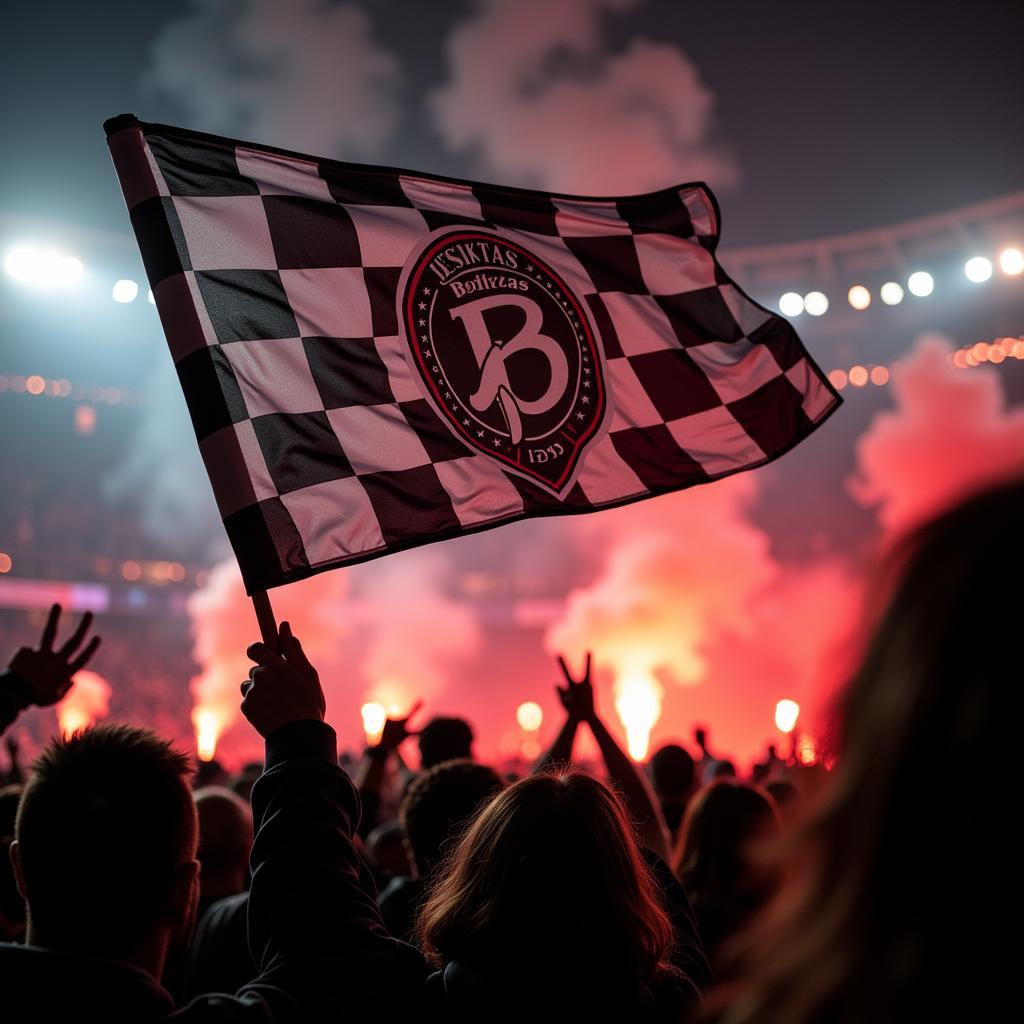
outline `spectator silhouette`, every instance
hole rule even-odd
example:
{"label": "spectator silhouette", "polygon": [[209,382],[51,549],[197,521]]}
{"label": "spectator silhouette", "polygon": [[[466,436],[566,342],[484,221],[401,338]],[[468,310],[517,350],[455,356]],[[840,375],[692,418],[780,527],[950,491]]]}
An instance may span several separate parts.
{"label": "spectator silhouette", "polygon": [[753,848],[761,841],[777,837],[779,829],[777,812],[770,796],[760,788],[725,779],[718,779],[692,797],[682,825],[676,863],[676,871],[691,901],[700,933],[718,975],[723,974],[722,944],[735,934],[770,899],[775,887],[775,873],[760,866],[753,855]]}
{"label": "spectator silhouette", "polygon": [[378,899],[385,924],[394,936],[408,940],[412,939],[416,915],[425,886],[442,858],[447,844],[458,837],[480,806],[503,788],[502,779],[492,768],[466,760],[457,760],[439,764],[417,776],[408,789],[403,799],[400,818],[409,852],[414,862],[416,874],[394,877]]}
{"label": "spectator silhouette", "polygon": [[391,820],[375,827],[365,839],[365,852],[379,887],[386,886],[392,879],[407,876],[412,868],[404,829],[398,820]]}
{"label": "spectator silhouette", "polygon": [[[89,978],[88,965],[95,957],[104,959],[125,989],[136,988],[142,1006],[164,994],[154,983],[147,987],[143,979],[159,978],[166,960],[185,948],[194,926],[198,900],[197,823],[189,785],[191,767],[186,757],[149,732],[124,726],[103,726],[51,743],[36,763],[19,805],[12,859],[20,890],[28,906],[27,941],[32,950],[7,947],[0,953],[8,991],[13,978],[21,985],[32,976],[38,986],[42,971],[55,971],[62,984],[49,986],[44,994],[69,1010],[75,1005],[75,989]],[[98,968],[95,987],[111,980]]]}
{"label": "spectator silhouette", "polygon": [[1012,625],[1024,617],[1024,482],[1015,482],[978,496],[918,528],[894,546],[877,578],[869,604],[873,625],[861,661],[839,701],[835,742],[836,765],[811,803],[808,819],[797,832],[781,897],[752,930],[744,977],[725,997],[728,1024],[850,1024],[865,1021],[1005,1019],[1017,1001],[1017,949],[1012,937],[1020,913],[1021,879],[1015,814],[1009,809],[1019,803],[1018,767],[1020,639]]}
{"label": "spectator silhouette", "polygon": [[[260,644],[252,649],[261,661],[243,685],[242,711],[266,741],[266,770],[253,789],[253,802],[258,828],[252,852],[253,877],[248,910],[248,933],[259,976],[235,994],[207,994],[177,1012],[170,995],[158,982],[168,956],[188,940],[198,900],[197,815],[189,784],[189,759],[146,730],[108,725],[50,743],[37,763],[19,807],[12,859],[28,909],[28,946],[0,943],[4,1021],[101,1020],[108,1024],[199,1024],[284,1024],[351,1019],[367,979],[386,991],[385,980],[424,974],[411,948],[378,933],[371,953],[353,957],[350,939],[357,927],[349,897],[352,885],[370,884],[361,867],[353,866],[354,790],[337,765],[336,736],[323,722],[324,702],[319,679],[285,623],[276,639],[280,654]],[[404,1014],[413,1008],[398,991],[390,1004]],[[53,653],[44,638],[40,653]]]}
{"label": "spectator silhouette", "polygon": [[693,758],[686,749],[677,744],[665,744],[651,756],[648,767],[651,781],[659,802],[665,822],[671,836],[675,837],[678,833],[694,783],[695,769]]}
{"label": "spectator silhouette", "polygon": [[472,747],[474,738],[472,729],[466,721],[460,718],[446,717],[435,717],[426,724],[419,733],[418,740],[422,770],[426,770],[438,764],[452,760],[473,759]]}
{"label": "spectator silhouette", "polygon": [[18,890],[9,854],[10,846],[14,839],[16,815],[23,787],[19,784],[9,784],[0,789],[0,942],[14,942],[23,940],[25,925],[25,912],[24,903]]}
{"label": "spectator silhouette", "polygon": [[229,789],[218,787],[205,787],[195,791],[194,799],[198,816],[199,838],[197,857],[200,863],[200,882],[199,915],[203,914],[210,905],[220,899],[243,892],[248,888],[249,855],[252,847],[253,831],[252,813],[249,805]]}
{"label": "spectator silhouette", "polygon": [[482,809],[443,867],[420,912],[417,936],[431,963],[443,971],[444,985],[475,1006],[482,1017],[502,999],[508,1017],[520,1017],[543,999],[546,1019],[599,1013],[603,1019],[644,1020],[682,1013],[697,997],[692,983],[673,962],[674,933],[658,881],[641,856],[625,808],[609,787],[584,771],[566,768],[540,772],[507,788]]}
{"label": "spectator silhouette", "polygon": [[[663,887],[642,856],[627,812],[612,789],[583,772],[568,770],[541,773],[499,792],[479,813],[438,871],[420,916],[417,932],[429,957],[390,936],[384,927],[370,874],[359,855],[355,837],[358,814],[356,789],[334,759],[318,763],[318,776],[306,781],[326,789],[338,815],[336,827],[321,833],[320,845],[329,844],[334,868],[332,882],[307,889],[307,898],[285,918],[303,921],[310,902],[329,900],[338,915],[332,938],[332,986],[344,990],[344,1019],[401,1019],[404,1015],[443,1021],[562,1021],[588,1015],[594,1019],[675,1020],[699,1001],[699,990],[676,958],[677,942]],[[252,670],[246,702],[258,693],[271,711],[296,685],[309,687],[317,675],[311,665],[285,660],[259,643],[249,649],[258,667]],[[252,900],[261,878],[255,869]]]}
{"label": "spectator silhouette", "polygon": [[195,790],[194,797],[198,817],[199,839],[197,857],[200,863],[200,890],[196,930],[185,958],[165,973],[165,983],[181,1002],[207,992],[234,991],[258,973],[248,949],[246,938],[249,860],[253,837],[252,814],[249,805],[228,788],[210,786]]}

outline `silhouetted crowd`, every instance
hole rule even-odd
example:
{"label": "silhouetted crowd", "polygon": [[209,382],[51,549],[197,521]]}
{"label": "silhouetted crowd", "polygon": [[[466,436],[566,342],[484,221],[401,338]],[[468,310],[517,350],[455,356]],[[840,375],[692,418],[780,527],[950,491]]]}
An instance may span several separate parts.
{"label": "silhouetted crowd", "polygon": [[[719,1024],[1002,1020],[1012,1013],[1021,884],[1014,829],[1020,665],[1015,627],[1024,620],[1024,530],[1003,526],[1024,523],[1024,483],[984,492],[914,531],[888,552],[869,595],[861,660],[837,703],[828,770],[803,768],[771,752],[744,781],[698,729],[692,753],[678,743],[659,748],[641,772],[596,711],[589,659],[578,673],[559,658],[564,722],[531,774],[514,780],[475,760],[471,724],[456,718],[390,720],[356,764],[342,763],[317,673],[288,624],[246,652],[254,665],[241,685],[241,711],[265,742],[265,759],[233,775],[200,765],[149,730],[107,723],[54,741],[0,790],[0,1019],[6,1021],[255,1022],[715,1021]],[[55,605],[37,646],[18,649],[0,680],[0,733],[27,707],[58,702],[99,645],[88,612],[64,641]],[[589,731],[601,756],[600,771],[584,770],[573,757],[579,731]],[[402,751],[419,746],[415,772]]]}

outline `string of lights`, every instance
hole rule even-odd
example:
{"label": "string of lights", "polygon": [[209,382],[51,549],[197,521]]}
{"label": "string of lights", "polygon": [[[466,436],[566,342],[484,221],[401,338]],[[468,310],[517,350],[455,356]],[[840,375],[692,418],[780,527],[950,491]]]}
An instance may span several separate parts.
{"label": "string of lights", "polygon": [[[969,369],[986,363],[1001,364],[1010,358],[1024,362],[1024,335],[1016,337],[1006,336],[989,342],[981,341],[961,347],[947,356],[949,364],[959,369]],[[881,387],[889,384],[891,380],[891,366],[883,364],[857,364],[847,369],[837,368],[829,371],[828,378],[837,391],[847,387],[862,388],[872,385]]]}
{"label": "string of lights", "polygon": [[72,382],[65,378],[46,378],[37,374],[28,375],[0,374],[0,393],[9,392],[15,394],[23,394],[35,397],[63,398],[78,402],[113,405],[124,404],[140,404],[141,398],[137,393],[128,389],[94,383]]}
{"label": "string of lights", "polygon": [[[194,566],[188,567],[178,562],[158,560],[118,560],[107,557],[98,557],[93,560],[92,570],[96,576],[103,578],[119,577],[129,583],[139,583],[158,586],[188,581],[200,584],[207,578],[208,570],[203,566]],[[0,576],[10,573],[14,567],[14,558],[9,552],[0,551]]]}
{"label": "string of lights", "polygon": [[[878,298],[884,305],[895,306],[902,303],[907,293],[918,298],[926,298],[934,293],[936,285],[934,276],[927,270],[916,270],[907,276],[905,285],[895,280],[885,281],[878,290]],[[805,314],[815,317],[823,316],[831,306],[830,298],[822,291],[814,290],[802,295],[794,291],[787,291],[778,299],[777,307],[782,314],[791,318]],[[967,280],[975,284],[982,284],[990,280],[994,273],[994,262],[986,255],[975,255],[964,262],[963,273]],[[998,264],[1002,274],[1008,277],[1018,277],[1024,274],[1024,253],[1017,247],[1006,247],[998,255]],[[847,292],[847,303],[856,311],[866,311],[872,304],[874,297],[866,285],[858,283],[851,286]]]}

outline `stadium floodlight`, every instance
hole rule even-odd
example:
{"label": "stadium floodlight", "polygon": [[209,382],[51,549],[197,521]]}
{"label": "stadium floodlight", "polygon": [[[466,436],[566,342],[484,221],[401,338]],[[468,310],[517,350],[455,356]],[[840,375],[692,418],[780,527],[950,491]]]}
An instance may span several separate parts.
{"label": "stadium floodlight", "polygon": [[39,254],[34,250],[27,248],[20,247],[11,250],[6,254],[4,262],[4,269],[7,275],[13,279],[22,283],[32,283],[38,274]]}
{"label": "stadium floodlight", "polygon": [[816,316],[821,316],[828,310],[829,302],[827,296],[823,293],[819,291],[813,291],[804,296],[804,309],[809,315]]}
{"label": "stadium floodlight", "polygon": [[991,261],[987,258],[983,256],[974,256],[965,263],[964,272],[967,278],[974,283],[983,283],[991,278],[993,271],[993,267]]}
{"label": "stadium floodlight", "polygon": [[20,283],[43,289],[69,287],[77,283],[83,275],[83,265],[79,259],[55,250],[42,250],[29,246],[21,246],[8,251],[4,261],[4,269],[8,276]]}
{"label": "stadium floodlight", "polygon": [[84,268],[80,260],[75,257],[57,254],[49,254],[46,260],[47,275],[46,284],[52,284],[59,287],[66,287],[76,284],[82,276]]}
{"label": "stadium floodlight", "polygon": [[138,285],[135,281],[128,279],[120,279],[114,285],[112,291],[112,297],[115,302],[125,304],[133,302],[137,297],[139,290]]}
{"label": "stadium floodlight", "polygon": [[147,300],[149,304],[155,304],[155,299],[152,290],[147,290]]}
{"label": "stadium floodlight", "polygon": [[848,301],[851,307],[857,310],[863,310],[868,308],[871,302],[871,295],[869,290],[863,285],[855,285],[849,289],[848,296]]}
{"label": "stadium floodlight", "polygon": [[1010,247],[1003,250],[1000,254],[999,259],[1001,270],[1008,275],[1015,276],[1024,272],[1024,255],[1019,248]]}
{"label": "stadium floodlight", "polygon": [[934,280],[931,274],[925,271],[918,271],[911,274],[908,280],[908,289],[914,296],[921,297],[928,297],[934,290]]}
{"label": "stadium floodlight", "polygon": [[804,310],[804,299],[800,294],[793,292],[787,292],[780,297],[779,304],[779,309],[782,314],[786,316],[799,316]]}
{"label": "stadium floodlight", "polygon": [[891,306],[899,304],[904,299],[904,291],[901,285],[896,282],[891,281],[883,284],[880,290],[880,297],[884,303]]}

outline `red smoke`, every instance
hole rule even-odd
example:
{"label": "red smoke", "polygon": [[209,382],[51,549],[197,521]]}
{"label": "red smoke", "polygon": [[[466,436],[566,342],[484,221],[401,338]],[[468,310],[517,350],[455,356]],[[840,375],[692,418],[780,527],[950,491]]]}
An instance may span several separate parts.
{"label": "red smoke", "polygon": [[637,6],[634,0],[479,0],[476,14],[457,24],[448,41],[450,79],[430,97],[438,128],[449,147],[481,155],[483,171],[507,181],[564,191],[605,194],[654,189],[689,180],[705,180],[722,187],[734,183],[738,173],[732,160],[710,141],[714,96],[690,60],[675,46],[636,37],[622,51],[612,53],[601,22],[606,14]]}
{"label": "red smoke", "polygon": [[879,414],[857,444],[858,471],[850,482],[851,492],[864,505],[877,506],[878,521],[887,534],[898,532],[930,516],[982,487],[1024,473],[1024,408],[1008,409],[998,370],[984,366],[960,371],[949,364],[950,342],[938,334],[920,337],[913,352],[894,366],[891,388],[897,406],[892,412]]}
{"label": "red smoke", "polygon": [[[291,622],[310,660],[317,666],[328,702],[328,720],[336,727],[342,746],[352,749],[361,746],[360,705],[376,701],[395,713],[405,713],[417,698],[438,698],[452,685],[465,658],[472,656],[480,646],[480,629],[470,608],[447,597],[443,591],[447,567],[443,555],[430,550],[404,553],[360,567],[324,573],[270,592],[276,618]],[[207,584],[190,598],[188,609],[193,622],[194,656],[202,671],[191,683],[196,702],[193,717],[198,739],[224,733],[217,756],[231,763],[263,757],[261,741],[239,717],[240,687],[252,664],[245,655],[247,646],[260,638],[254,613],[234,561],[229,560],[212,569]]]}

